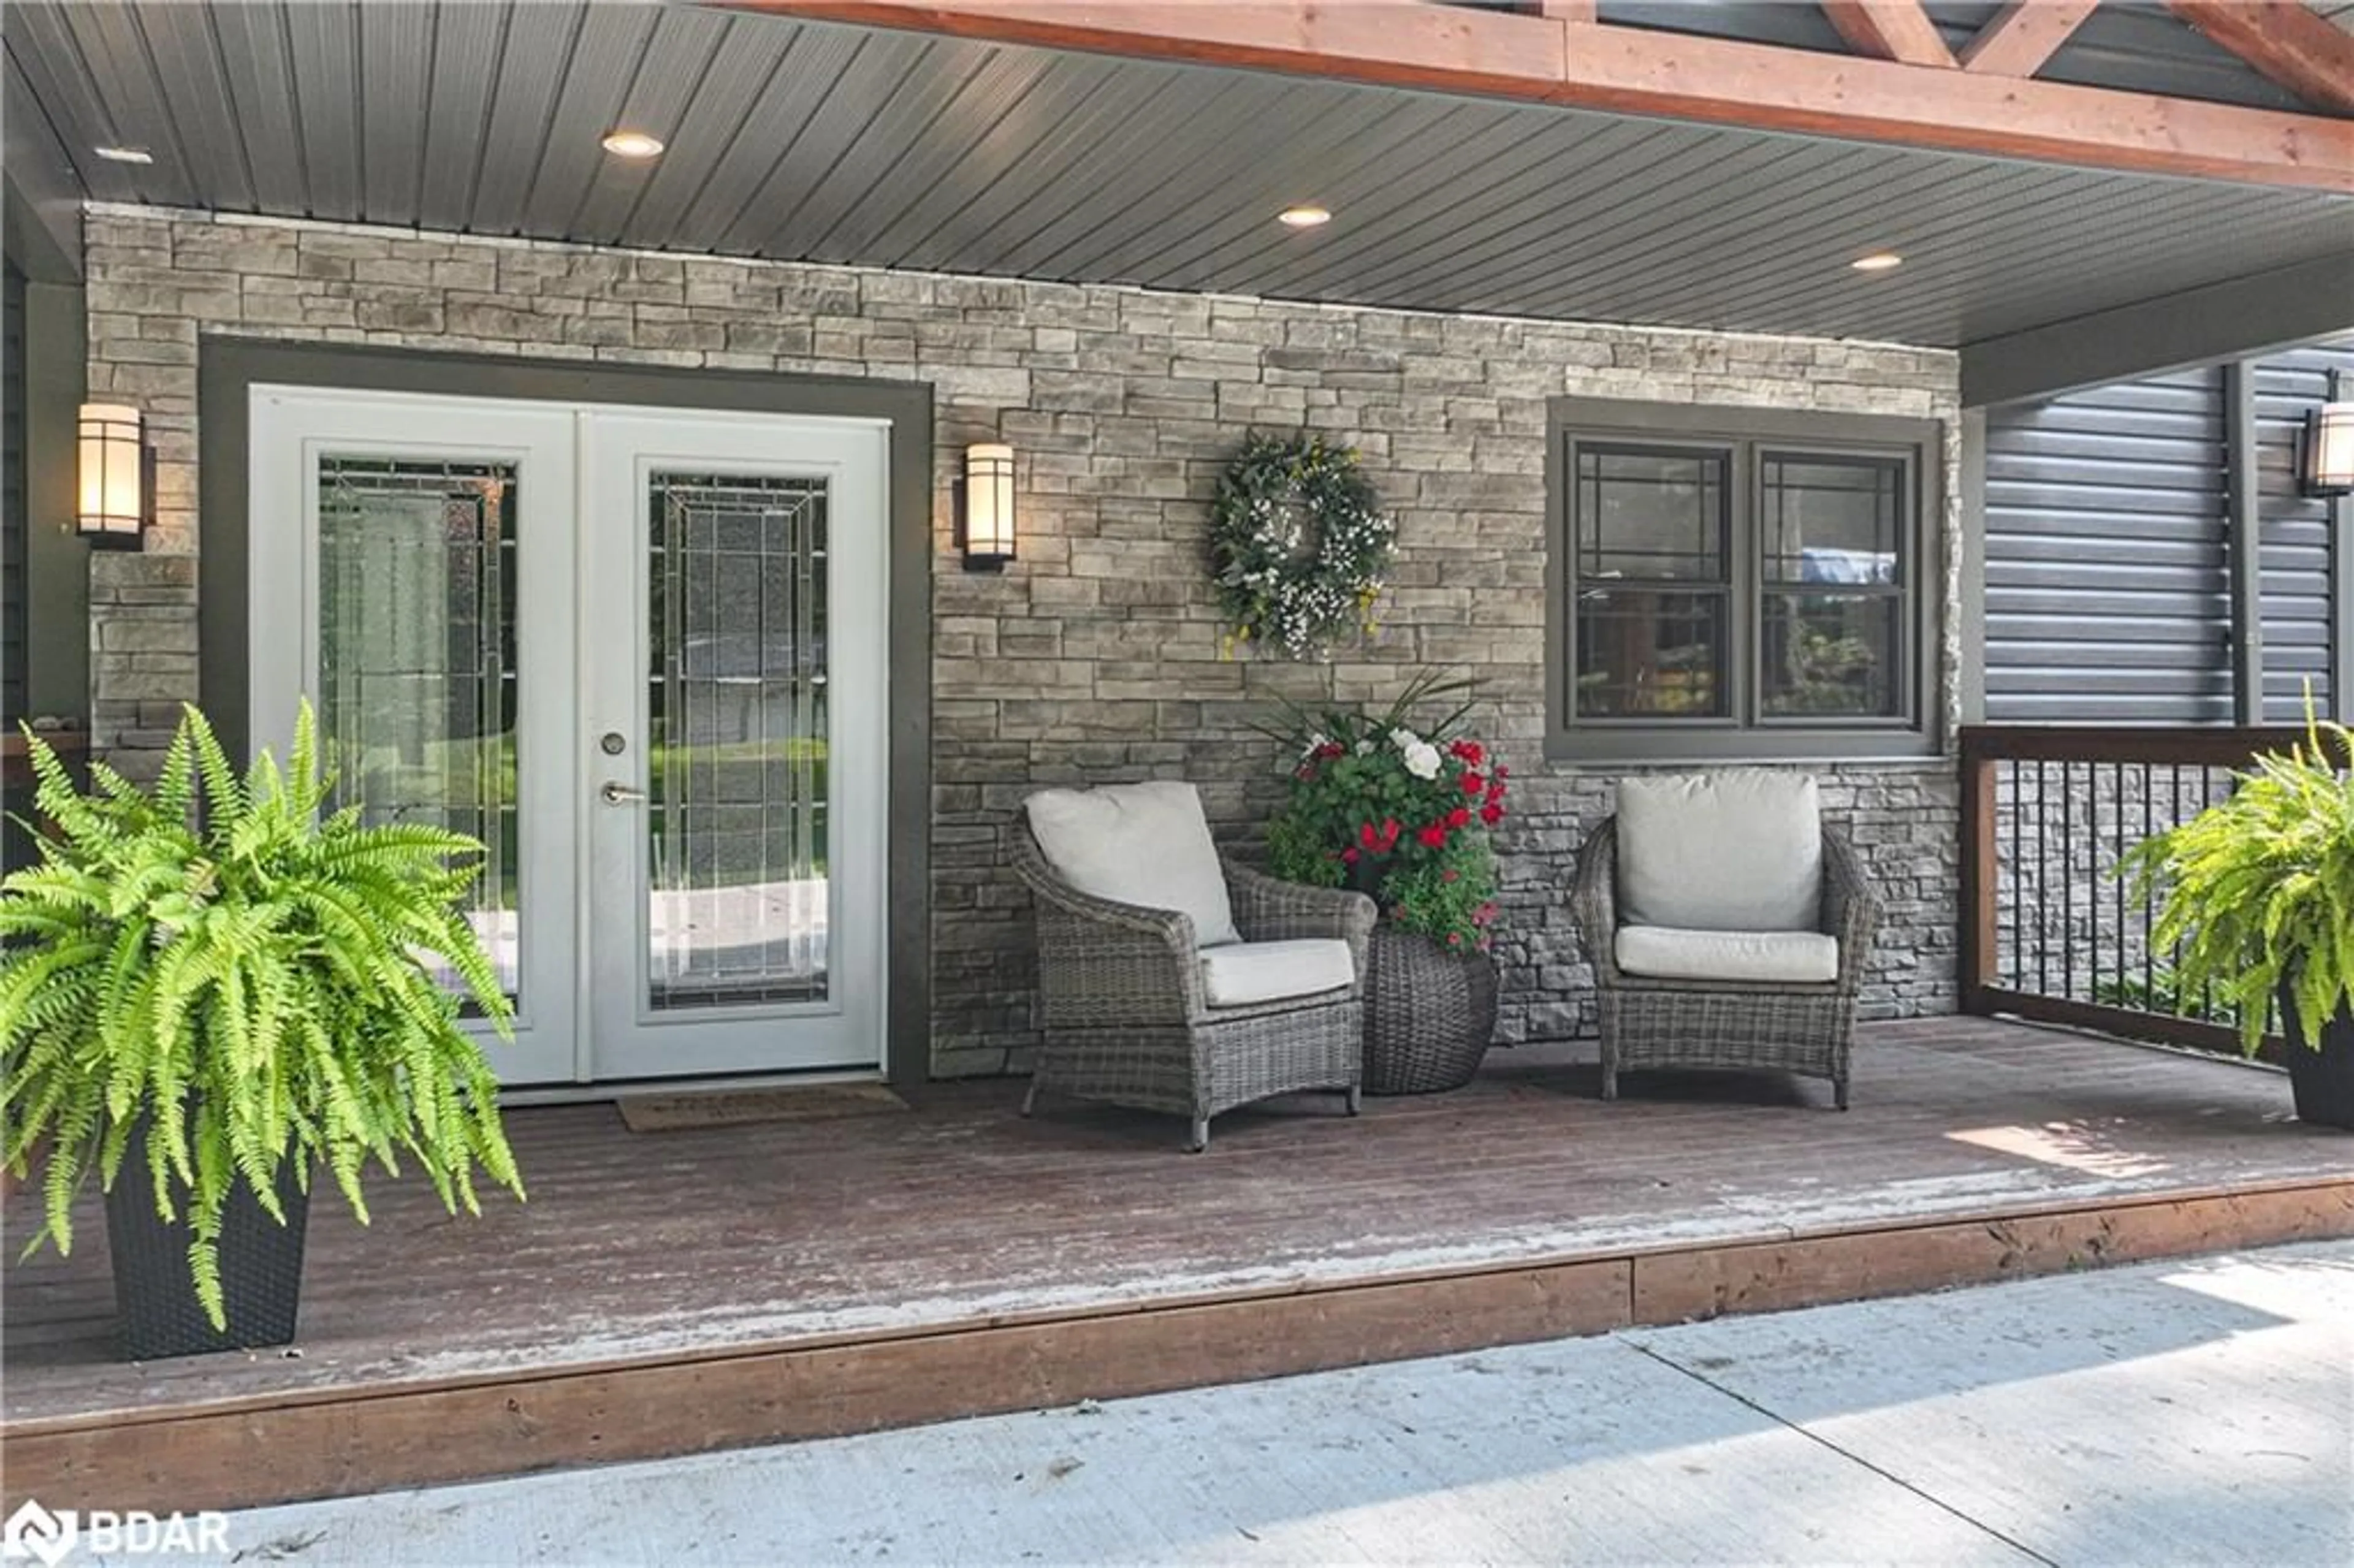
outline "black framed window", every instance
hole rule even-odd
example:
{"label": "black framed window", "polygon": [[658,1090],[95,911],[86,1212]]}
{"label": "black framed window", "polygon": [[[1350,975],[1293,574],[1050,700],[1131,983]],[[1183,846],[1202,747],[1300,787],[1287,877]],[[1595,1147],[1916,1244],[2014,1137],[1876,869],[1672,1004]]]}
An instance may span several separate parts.
{"label": "black framed window", "polygon": [[1727,668],[1732,628],[1729,465],[1723,451],[1592,442],[1576,450],[1577,641],[1574,704],[1580,716],[1605,718],[1720,716],[1728,712]]}
{"label": "black framed window", "polygon": [[1924,567],[1936,546],[1935,476],[1942,471],[1942,429],[1935,420],[1556,399],[1551,474],[1554,514],[1550,753],[1573,758],[1716,758],[1915,754],[1934,750],[1931,572]]}

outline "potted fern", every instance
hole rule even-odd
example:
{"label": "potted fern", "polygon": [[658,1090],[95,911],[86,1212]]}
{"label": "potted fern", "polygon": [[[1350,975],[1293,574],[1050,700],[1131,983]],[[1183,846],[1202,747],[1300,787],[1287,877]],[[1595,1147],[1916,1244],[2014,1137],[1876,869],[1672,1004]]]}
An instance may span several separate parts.
{"label": "potted fern", "polygon": [[2307,739],[2284,754],[2260,755],[2227,797],[2176,828],[2155,834],[2129,851],[2119,868],[2141,895],[2162,898],[2148,940],[2155,951],[2179,947],[2172,969],[2176,996],[2209,994],[2240,1024],[2243,1050],[2253,1055],[2274,1002],[2291,1044],[2286,1056],[2299,1120],[2354,1129],[2354,783],[2336,761],[2354,752],[2354,733],[2308,716]]}
{"label": "potted fern", "polygon": [[285,769],[265,751],[240,779],[202,715],[187,709],[152,790],[97,766],[86,797],[37,736],[27,744],[37,781],[38,862],[0,881],[0,1159],[21,1178],[41,1150],[45,1221],[31,1243],[71,1248],[75,1197],[94,1172],[102,1186],[125,1351],[133,1360],[287,1342],[293,1336],[310,1183],[323,1170],[365,1223],[364,1165],[419,1168],[449,1207],[478,1212],[474,1170],[522,1195],[487,1063],[460,1024],[460,996],[428,965],[440,965],[504,1036],[511,1009],[458,901],[472,882],[478,842],[425,824],[366,825],[355,809],[327,810],[334,779],[319,768],[313,715],[304,705]]}

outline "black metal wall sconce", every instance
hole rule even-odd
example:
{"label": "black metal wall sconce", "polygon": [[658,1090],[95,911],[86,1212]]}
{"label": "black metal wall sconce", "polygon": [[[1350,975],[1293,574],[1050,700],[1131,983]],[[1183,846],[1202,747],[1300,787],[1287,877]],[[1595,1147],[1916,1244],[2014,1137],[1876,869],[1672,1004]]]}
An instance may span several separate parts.
{"label": "black metal wall sconce", "polygon": [[2354,493],[2354,401],[2349,401],[2342,373],[2332,371],[2328,378],[2327,400],[2306,414],[2298,472],[2299,488],[2308,496],[2342,496]]}
{"label": "black metal wall sconce", "polygon": [[965,449],[962,546],[965,570],[976,572],[999,572],[1016,556],[1016,538],[1013,449],[1008,444],[975,444]]}
{"label": "black metal wall sconce", "polygon": [[76,517],[76,533],[92,547],[139,550],[153,514],[154,464],[153,452],[143,441],[143,417],[134,406],[91,403],[80,408],[78,443],[79,502]]}

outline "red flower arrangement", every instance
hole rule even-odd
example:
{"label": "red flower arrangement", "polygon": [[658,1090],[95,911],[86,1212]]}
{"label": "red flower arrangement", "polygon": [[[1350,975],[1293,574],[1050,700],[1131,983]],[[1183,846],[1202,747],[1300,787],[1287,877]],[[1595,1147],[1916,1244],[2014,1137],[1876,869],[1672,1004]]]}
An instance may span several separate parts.
{"label": "red flower arrangement", "polygon": [[1417,678],[1384,714],[1292,710],[1289,731],[1269,730],[1294,748],[1289,796],[1267,830],[1275,874],[1316,885],[1351,885],[1374,895],[1385,920],[1455,948],[1489,947],[1496,914],[1497,874],[1489,832],[1504,820],[1508,772],[1477,739],[1455,732],[1469,712],[1468,700],[1425,731],[1409,726],[1412,711],[1426,702],[1469,691],[1471,683]]}

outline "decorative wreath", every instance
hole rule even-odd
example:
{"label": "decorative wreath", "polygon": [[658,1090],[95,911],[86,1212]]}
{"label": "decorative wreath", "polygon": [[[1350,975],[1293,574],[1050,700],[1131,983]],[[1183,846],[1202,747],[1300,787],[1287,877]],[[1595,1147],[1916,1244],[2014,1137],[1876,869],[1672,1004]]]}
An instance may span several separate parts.
{"label": "decorative wreath", "polygon": [[1392,559],[1396,528],[1351,449],[1328,446],[1320,436],[1304,433],[1287,439],[1252,434],[1218,482],[1211,528],[1212,566],[1222,610],[1231,628],[1227,647],[1255,640],[1279,647],[1297,660],[1317,655],[1327,641],[1352,625],[1370,631],[1370,611]]}

